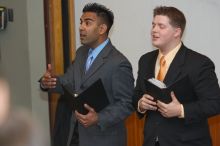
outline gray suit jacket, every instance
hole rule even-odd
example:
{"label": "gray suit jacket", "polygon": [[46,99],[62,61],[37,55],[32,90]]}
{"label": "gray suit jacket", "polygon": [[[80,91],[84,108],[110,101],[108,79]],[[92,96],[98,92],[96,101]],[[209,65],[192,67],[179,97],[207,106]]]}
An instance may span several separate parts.
{"label": "gray suit jacket", "polygon": [[[126,131],[124,123],[124,119],[131,114],[133,110],[132,103],[132,98],[134,87],[134,81],[131,64],[129,62],[126,57],[121,54],[109,41],[109,42],[96,58],[85,75],[85,65],[88,53],[89,48],[84,46],[79,48],[76,53],[76,57],[72,65],[68,69],[66,73],[62,76],[58,77],[59,83],[63,84],[67,84],[71,87],[74,92],[80,93],[88,87],[98,79],[101,78],[108,96],[110,103],[111,104],[98,113],[98,124],[87,128],[84,128],[80,123],[78,127],[80,146],[92,146],[90,145],[99,146],[126,146]],[[57,84],[56,90],[60,90],[60,84]],[[72,124],[74,125],[76,121],[74,116]]]}

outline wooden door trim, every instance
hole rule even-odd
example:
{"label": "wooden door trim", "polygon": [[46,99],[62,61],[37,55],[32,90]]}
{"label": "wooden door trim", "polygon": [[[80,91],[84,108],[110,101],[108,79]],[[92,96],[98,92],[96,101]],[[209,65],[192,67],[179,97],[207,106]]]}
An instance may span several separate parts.
{"label": "wooden door trim", "polygon": [[69,8],[68,6],[69,14],[69,33],[70,31],[69,36],[69,42],[70,50],[69,48],[70,54],[70,58],[72,62],[75,58],[75,54],[76,50],[75,45],[76,47],[75,30],[75,17],[74,13],[75,15],[74,10],[74,0],[68,0],[68,4]]}
{"label": "wooden door trim", "polygon": [[[64,73],[64,55],[63,40],[62,11],[62,0],[44,0],[45,31],[46,47],[46,62],[47,64],[51,64],[55,75],[59,75]],[[70,62],[74,61],[75,55],[75,31],[74,4],[74,0],[68,0],[68,15],[69,37],[68,35],[70,41],[69,42],[69,54]],[[51,132],[52,134],[55,120],[56,109],[59,96],[58,94],[49,94],[49,108],[50,126]]]}

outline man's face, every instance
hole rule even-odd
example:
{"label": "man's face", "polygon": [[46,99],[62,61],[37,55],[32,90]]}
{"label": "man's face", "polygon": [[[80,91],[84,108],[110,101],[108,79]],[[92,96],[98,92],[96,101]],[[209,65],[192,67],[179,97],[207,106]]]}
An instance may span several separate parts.
{"label": "man's face", "polygon": [[169,47],[173,47],[174,41],[175,43],[179,36],[179,31],[177,31],[177,28],[173,27],[170,23],[169,17],[161,15],[156,15],[153,20],[152,25],[151,34],[152,40],[152,44],[156,47],[160,49],[173,49]]}
{"label": "man's face", "polygon": [[100,21],[96,14],[97,13],[89,12],[84,12],[80,19],[80,25],[79,29],[80,33],[80,40],[83,45],[86,45],[90,47],[94,48],[98,46],[98,40],[100,36]]}
{"label": "man's face", "polygon": [[4,81],[0,80],[0,127],[1,125],[4,121],[7,116],[8,116],[10,104],[9,101],[10,100],[9,93],[9,89],[8,84]]}

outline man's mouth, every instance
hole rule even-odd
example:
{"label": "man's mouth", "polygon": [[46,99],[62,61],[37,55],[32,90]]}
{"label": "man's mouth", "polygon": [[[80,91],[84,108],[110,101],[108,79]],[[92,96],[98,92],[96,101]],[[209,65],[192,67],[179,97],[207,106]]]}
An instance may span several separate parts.
{"label": "man's mouth", "polygon": [[155,35],[152,35],[152,39],[155,40],[155,39],[159,39],[159,37]]}
{"label": "man's mouth", "polygon": [[86,35],[84,34],[80,34],[80,39],[82,39],[86,37]]}

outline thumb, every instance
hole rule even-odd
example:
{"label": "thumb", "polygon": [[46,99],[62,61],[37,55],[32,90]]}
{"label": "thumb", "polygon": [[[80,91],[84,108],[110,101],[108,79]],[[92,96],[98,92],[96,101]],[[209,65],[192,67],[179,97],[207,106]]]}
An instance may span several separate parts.
{"label": "thumb", "polygon": [[94,109],[87,104],[84,104],[84,107],[89,111],[95,112],[94,111]]}
{"label": "thumb", "polygon": [[172,100],[173,101],[178,101],[173,91],[171,91],[171,95],[170,93]]}
{"label": "thumb", "polygon": [[52,77],[53,75],[54,77],[52,70],[52,65],[50,64],[48,64],[46,74],[47,72],[47,75]]}
{"label": "thumb", "polygon": [[47,67],[47,71],[51,73],[52,72],[52,68],[51,64],[48,64]]}

